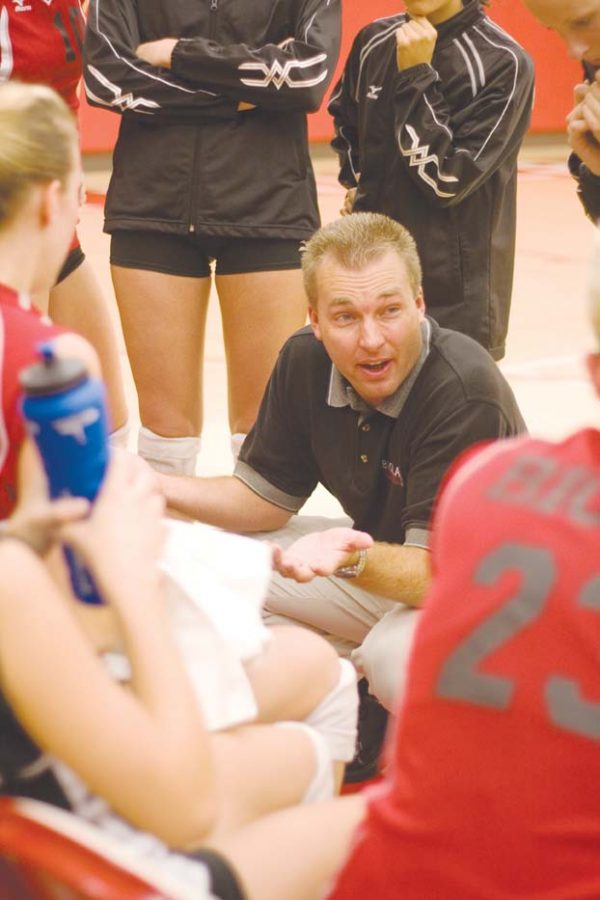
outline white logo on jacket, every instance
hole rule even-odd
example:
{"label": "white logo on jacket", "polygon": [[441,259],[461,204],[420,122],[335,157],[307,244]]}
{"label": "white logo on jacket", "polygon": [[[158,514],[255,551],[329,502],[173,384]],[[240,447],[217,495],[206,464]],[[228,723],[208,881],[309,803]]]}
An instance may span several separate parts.
{"label": "white logo on jacket", "polygon": [[238,70],[262,72],[264,79],[257,79],[241,78],[241,83],[247,86],[266,88],[273,84],[278,91],[284,86],[291,88],[304,88],[316,86],[328,76],[328,68],[323,69],[317,76],[310,79],[296,80],[291,77],[294,70],[300,70],[313,67],[327,61],[327,55],[323,53],[306,60],[287,60],[283,66],[278,60],[274,60],[270,66],[261,61],[241,63]]}
{"label": "white logo on jacket", "polygon": [[421,144],[416,130],[410,125],[405,126],[413,144],[409,149],[402,146],[399,133],[398,138],[398,143],[403,156],[408,159],[411,167],[416,166],[418,173],[422,180],[432,188],[437,196],[444,198],[456,196],[456,191],[449,193],[441,190],[435,180],[426,173],[425,168],[430,162],[434,166],[438,181],[449,184],[458,182],[458,178],[451,175],[444,175],[440,170],[440,164],[438,156],[431,152],[428,144]]}
{"label": "white logo on jacket", "polygon": [[[122,90],[118,85],[114,84],[96,68],[94,66],[88,65],[87,69],[100,83],[113,94],[114,99],[109,102],[98,96],[93,93],[87,84],[85,86],[87,96],[95,100],[105,106],[113,107],[117,107],[123,111],[130,109],[135,111],[148,113],[148,109],[154,109],[159,108],[159,104],[152,100],[141,97],[134,98],[132,93],[123,94]],[[139,107],[147,107],[143,110]]]}
{"label": "white logo on jacket", "polygon": [[382,86],[373,85],[369,85],[369,88],[366,96],[368,99],[379,100],[379,95],[382,90]]}

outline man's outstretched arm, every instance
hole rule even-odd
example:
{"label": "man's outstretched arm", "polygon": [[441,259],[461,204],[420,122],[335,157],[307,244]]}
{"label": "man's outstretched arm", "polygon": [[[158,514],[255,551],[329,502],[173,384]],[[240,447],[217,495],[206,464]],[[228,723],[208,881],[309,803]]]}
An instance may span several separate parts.
{"label": "man's outstretched arm", "polygon": [[271,531],[283,527],[289,519],[292,513],[262,498],[236,477],[232,476],[210,477],[189,477],[171,476],[157,473],[161,489],[166,500],[168,510],[230,531],[243,532]]}
{"label": "man's outstretched arm", "polygon": [[333,528],[327,530],[306,535],[293,543],[285,551],[275,546],[273,554],[274,567],[284,576],[302,582],[310,581],[314,577],[335,575],[337,570],[353,565],[360,561],[361,572],[352,580],[363,589],[411,606],[420,606],[430,583],[430,555],[427,549],[417,546],[375,542],[368,534],[348,528]]}

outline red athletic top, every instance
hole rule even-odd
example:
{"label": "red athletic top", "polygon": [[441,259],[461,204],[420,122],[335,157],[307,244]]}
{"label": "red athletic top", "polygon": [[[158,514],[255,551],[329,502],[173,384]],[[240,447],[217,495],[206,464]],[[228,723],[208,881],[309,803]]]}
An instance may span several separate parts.
{"label": "red athletic top", "polygon": [[31,306],[27,297],[0,285],[0,397],[1,401],[0,416],[0,519],[6,518],[13,509],[15,501],[17,465],[18,454],[24,437],[24,428],[18,405],[20,394],[18,383],[18,374],[22,368],[35,361],[37,344],[63,333],[64,329],[53,325]]}
{"label": "red athletic top", "polygon": [[84,18],[79,0],[0,0],[0,81],[13,79],[50,85],[59,93],[74,111],[78,106],[77,88],[82,72],[82,52],[84,28]]}
{"label": "red athletic top", "polygon": [[436,575],[415,640],[406,698],[393,743],[391,773],[386,783],[371,794],[368,816],[329,900],[439,900],[599,900],[600,888],[600,432],[586,429],[557,445],[526,439],[497,444],[473,454],[446,484],[433,523],[432,556]]}

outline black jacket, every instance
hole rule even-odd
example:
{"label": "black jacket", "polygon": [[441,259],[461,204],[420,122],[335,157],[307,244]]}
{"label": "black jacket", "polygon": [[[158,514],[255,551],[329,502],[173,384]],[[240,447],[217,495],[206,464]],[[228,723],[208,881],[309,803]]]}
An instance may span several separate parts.
{"label": "black jacket", "polygon": [[[87,97],[92,104],[107,107],[122,115],[106,207],[106,230],[143,229],[175,233],[202,232],[213,235],[308,238],[319,224],[315,183],[308,153],[306,113],[319,107],[333,73],[339,50],[340,0],[141,0],[91,0],[84,51],[84,75]],[[170,70],[150,66],[134,55],[138,44],[163,37],[178,37]],[[238,113],[239,101],[255,104],[254,110]]]}
{"label": "black jacket", "polygon": [[498,360],[504,353],[512,288],[516,210],[516,158],[529,123],[533,92],[533,63],[519,45],[484,14],[475,0],[467,0],[463,11],[438,27],[438,38],[431,65],[420,65],[397,71],[395,31],[407,19],[402,13],[373,22],[358,34],[328,109],[335,119],[336,135],[333,145],[341,161],[340,181],[347,187],[359,185],[354,210],[383,212],[404,224],[415,237],[423,264],[426,307],[441,325],[464,332],[479,341]]}

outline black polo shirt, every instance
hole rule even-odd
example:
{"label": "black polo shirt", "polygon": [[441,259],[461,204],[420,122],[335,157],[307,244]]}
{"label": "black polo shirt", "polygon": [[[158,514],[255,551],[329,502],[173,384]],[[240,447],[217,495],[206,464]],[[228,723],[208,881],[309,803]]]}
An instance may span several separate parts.
{"label": "black polo shirt", "polygon": [[459,453],[476,442],[525,432],[525,425],[511,389],[489,354],[470,337],[440,327],[429,318],[424,327],[424,350],[413,372],[395,394],[376,411],[360,401],[350,387],[345,404],[340,399],[340,376],[323,347],[309,327],[296,332],[283,347],[267,387],[255,426],[245,440],[234,474],[255,492],[276,506],[297,513],[320,481],[337,499],[356,527],[369,533],[378,541],[427,545],[427,534],[436,494],[446,470]]}

